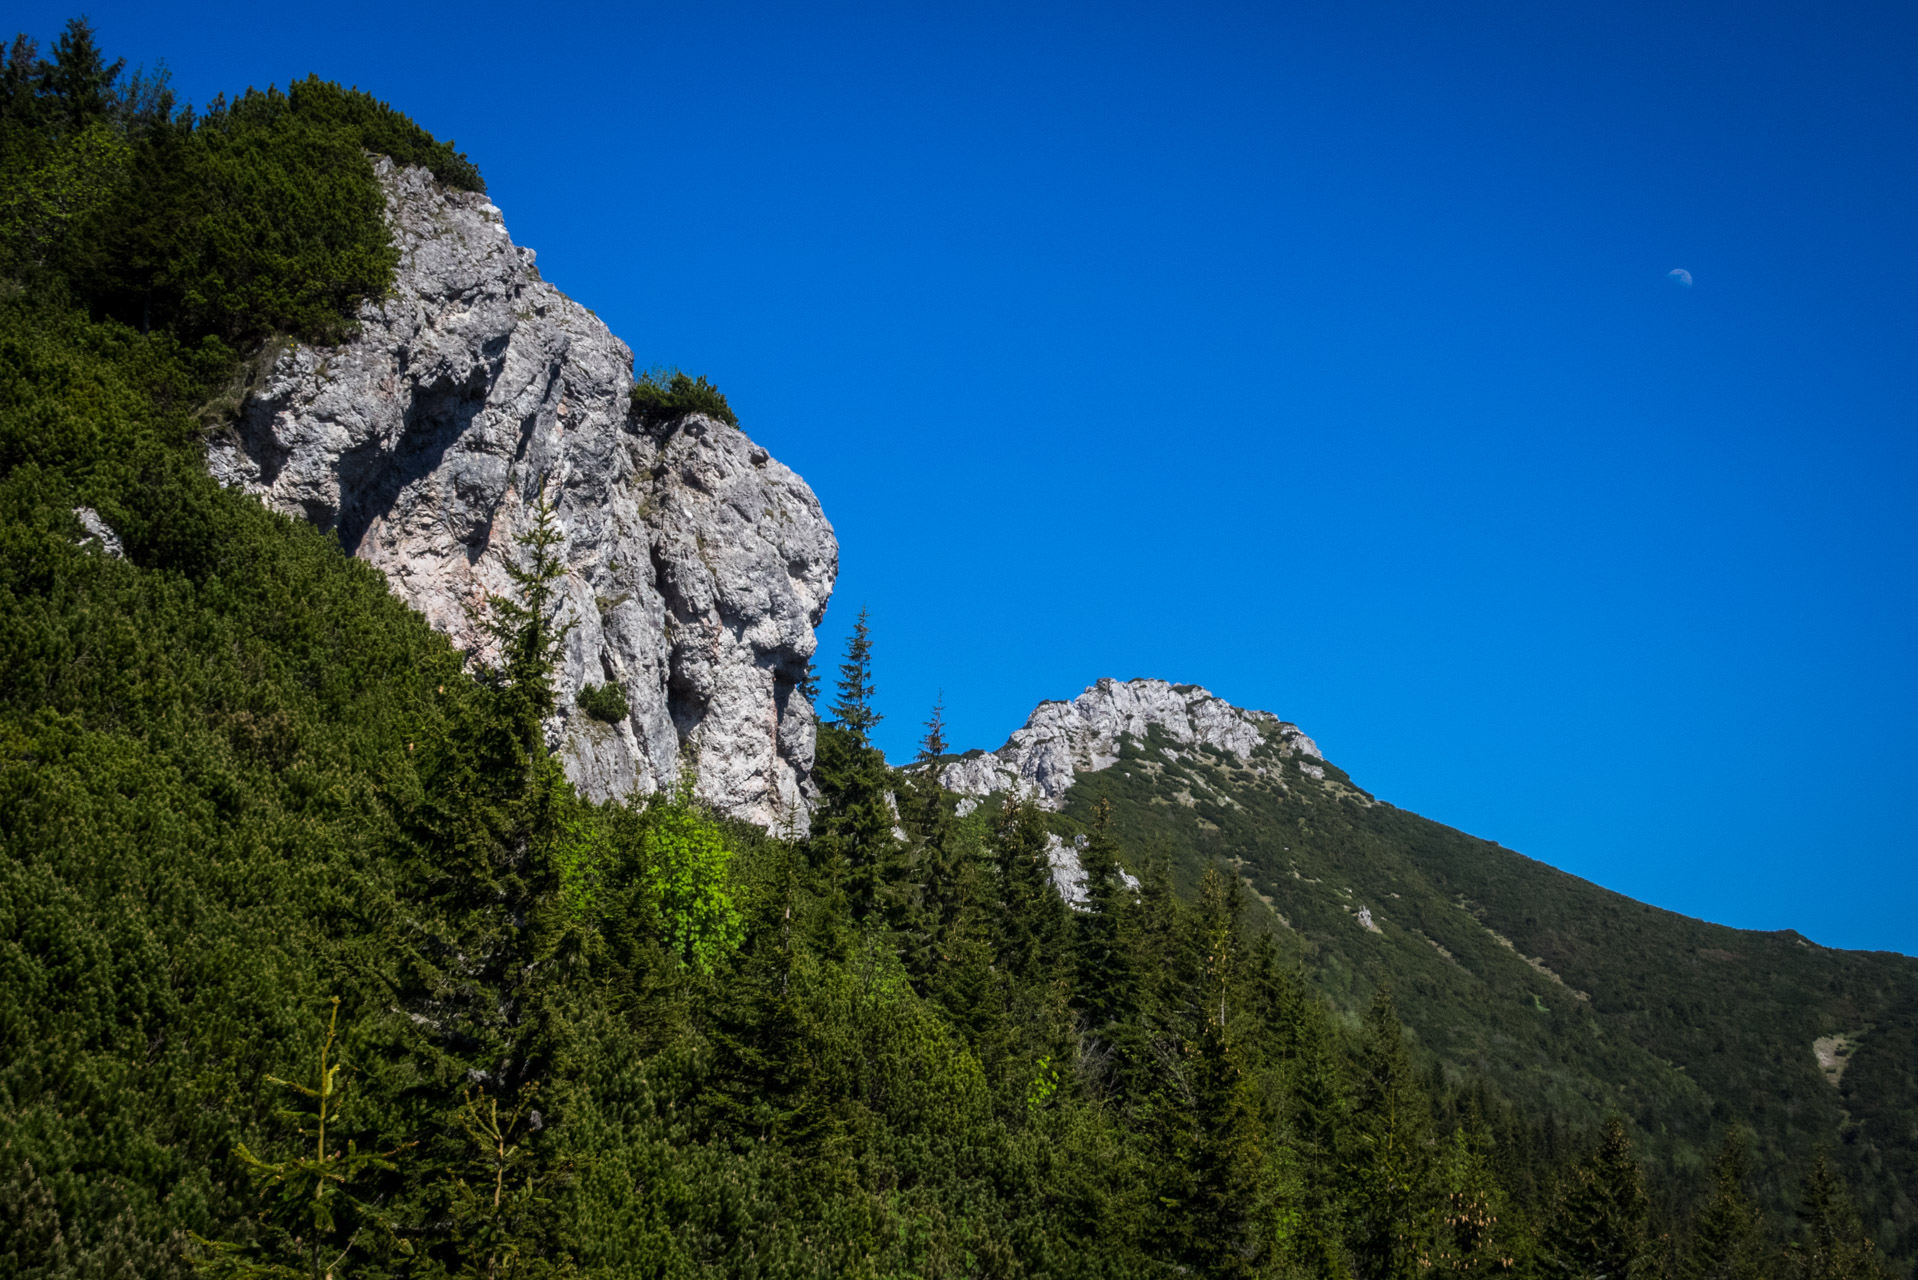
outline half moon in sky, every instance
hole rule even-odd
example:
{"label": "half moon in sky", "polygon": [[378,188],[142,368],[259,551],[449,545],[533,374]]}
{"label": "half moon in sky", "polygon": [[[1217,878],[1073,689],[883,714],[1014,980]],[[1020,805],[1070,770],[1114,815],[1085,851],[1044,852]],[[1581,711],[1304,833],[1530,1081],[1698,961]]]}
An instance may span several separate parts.
{"label": "half moon in sky", "polygon": [[1687,270],[1682,268],[1676,268],[1668,272],[1667,278],[1673,283],[1681,287],[1690,288],[1693,282],[1692,274]]}

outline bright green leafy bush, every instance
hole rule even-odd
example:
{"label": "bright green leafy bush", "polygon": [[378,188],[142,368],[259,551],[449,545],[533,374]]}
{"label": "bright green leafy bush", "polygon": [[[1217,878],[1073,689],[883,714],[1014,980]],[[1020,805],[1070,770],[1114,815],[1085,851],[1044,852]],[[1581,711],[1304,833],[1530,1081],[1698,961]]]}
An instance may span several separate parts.
{"label": "bright green leafy bush", "polygon": [[743,921],[733,902],[729,873],[734,854],[722,829],[693,804],[689,790],[683,788],[673,796],[655,801],[648,809],[644,829],[644,873],[659,913],[659,929],[667,951],[701,972],[710,973],[719,962],[738,949],[743,937]]}

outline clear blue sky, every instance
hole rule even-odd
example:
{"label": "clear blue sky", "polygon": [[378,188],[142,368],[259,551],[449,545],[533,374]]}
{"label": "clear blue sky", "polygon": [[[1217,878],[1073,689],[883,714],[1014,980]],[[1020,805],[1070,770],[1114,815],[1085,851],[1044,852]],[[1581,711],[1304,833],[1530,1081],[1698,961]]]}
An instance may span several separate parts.
{"label": "clear blue sky", "polygon": [[[165,56],[190,99],[313,72],[375,90],[477,159],[517,241],[538,249],[546,276],[603,315],[647,364],[672,363],[715,378],[754,435],[813,483],[842,539],[843,574],[825,634],[833,654],[861,603],[872,610],[887,751],[905,756],[940,688],[960,744],[996,747],[1040,698],[1071,696],[1099,675],[1170,677],[1295,720],[1377,795],[1660,905],[1745,927],[1794,927],[1827,944],[1918,951],[1918,840],[1914,840],[1918,339],[1918,9],[1907,3],[1192,6],[289,5],[92,3],[104,44],[138,62]],[[9,19],[45,40],[72,10],[31,0]]]}

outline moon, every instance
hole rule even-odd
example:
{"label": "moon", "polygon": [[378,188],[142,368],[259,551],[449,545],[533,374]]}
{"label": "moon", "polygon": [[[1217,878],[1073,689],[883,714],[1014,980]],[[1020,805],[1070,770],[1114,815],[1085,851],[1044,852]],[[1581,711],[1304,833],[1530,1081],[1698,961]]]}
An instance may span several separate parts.
{"label": "moon", "polygon": [[1677,286],[1689,289],[1693,283],[1693,276],[1688,270],[1681,268],[1676,268],[1667,273],[1667,279]]}

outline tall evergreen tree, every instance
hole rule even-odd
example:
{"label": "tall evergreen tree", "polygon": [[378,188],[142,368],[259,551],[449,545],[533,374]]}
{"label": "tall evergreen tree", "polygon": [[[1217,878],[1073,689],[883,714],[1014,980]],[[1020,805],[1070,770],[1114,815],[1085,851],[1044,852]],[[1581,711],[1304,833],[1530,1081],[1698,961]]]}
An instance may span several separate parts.
{"label": "tall evergreen tree", "polygon": [[85,16],[69,19],[55,44],[53,61],[39,65],[40,93],[55,105],[58,116],[67,129],[76,131],[107,114],[116,101],[114,86],[126,64],[123,57],[109,63],[97,44],[90,21]]}
{"label": "tall evergreen tree", "polygon": [[419,751],[421,791],[399,818],[413,848],[410,907],[394,914],[410,923],[396,940],[408,956],[402,1004],[424,1036],[411,1050],[433,1065],[420,1078],[419,1102],[436,1117],[423,1153],[426,1163],[461,1170],[476,1160],[474,1125],[484,1120],[511,1129],[518,1192],[511,1200],[483,1200],[463,1192],[457,1179],[427,1194],[442,1227],[422,1235],[423,1257],[450,1266],[477,1249],[496,1259],[506,1250],[532,1271],[563,1260],[563,1243],[548,1185],[557,1175],[556,1115],[542,1115],[532,1102],[559,1057],[567,976],[578,959],[578,938],[564,901],[563,868],[580,863],[578,803],[544,740],[544,719],[554,709],[554,668],[570,622],[562,617],[563,533],[543,486],[508,572],[516,590],[488,600],[488,627],[498,646],[498,661],[480,672],[476,697],[463,699]]}
{"label": "tall evergreen tree", "polygon": [[[1140,995],[1149,1017],[1156,1025],[1173,1018],[1178,1007],[1190,999],[1196,1008],[1203,965],[1203,946],[1189,936],[1188,914],[1177,895],[1167,859],[1161,853],[1144,856],[1140,869],[1140,887],[1136,894],[1136,947],[1141,974]],[[1195,955],[1201,955],[1197,965],[1192,962]],[[1164,1028],[1154,1025],[1155,1035]]]}
{"label": "tall evergreen tree", "polygon": [[1734,1128],[1727,1134],[1715,1165],[1712,1189],[1696,1217],[1682,1268],[1682,1280],[1770,1280],[1773,1259],[1765,1237],[1764,1216],[1748,1197],[1749,1154],[1743,1133]]}
{"label": "tall evergreen tree", "polygon": [[847,644],[831,720],[818,732],[814,775],[822,793],[813,824],[812,855],[838,893],[843,895],[855,920],[887,923],[887,913],[899,910],[896,877],[902,847],[895,833],[899,820],[892,791],[892,776],[881,751],[870,743],[868,734],[881,718],[870,703],[875,691],[871,676],[872,644],[866,611],[862,610]]}
{"label": "tall evergreen tree", "polygon": [[1433,1258],[1433,1269],[1455,1276],[1486,1277],[1508,1276],[1520,1273],[1523,1259],[1523,1229],[1515,1219],[1516,1210],[1495,1174],[1491,1156],[1494,1138],[1476,1107],[1470,1107],[1463,1122],[1454,1131],[1448,1148],[1441,1159],[1438,1177],[1443,1197]]}
{"label": "tall evergreen tree", "polygon": [[494,686],[504,691],[503,705],[530,750],[538,741],[546,718],[555,706],[554,674],[564,642],[575,623],[562,615],[561,587],[566,571],[563,555],[565,536],[558,523],[557,511],[542,481],[533,509],[533,523],[518,539],[519,556],[507,559],[504,566],[515,591],[488,596],[485,627],[498,646],[499,658],[488,673]]}
{"label": "tall evergreen tree", "polygon": [[1541,1244],[1540,1273],[1551,1280],[1627,1280],[1650,1271],[1650,1243],[1647,1236],[1649,1205],[1641,1169],[1622,1119],[1615,1115],[1606,1122],[1597,1147],[1563,1177]]}
{"label": "tall evergreen tree", "polygon": [[868,611],[862,607],[847,642],[845,658],[840,667],[836,699],[831,710],[835,723],[857,737],[863,746],[869,738],[871,731],[883,718],[872,705],[876,693],[871,670],[872,647]]}
{"label": "tall evergreen tree", "polygon": [[1873,1242],[1865,1235],[1844,1185],[1832,1167],[1823,1149],[1816,1153],[1801,1183],[1797,1228],[1786,1254],[1789,1275],[1795,1280],[1880,1280],[1882,1275]]}
{"label": "tall evergreen tree", "polygon": [[995,946],[1000,962],[1014,979],[1029,986],[1051,982],[1065,956],[1068,924],[1067,911],[1054,889],[1048,856],[1049,838],[1044,816],[1029,799],[1021,802],[1008,793],[1000,812],[992,840],[1000,905],[995,918]]}
{"label": "tall evergreen tree", "polygon": [[971,897],[978,892],[976,876],[962,853],[954,827],[952,799],[939,780],[934,761],[945,753],[948,745],[944,735],[943,694],[933,708],[917,753],[916,769],[905,778],[905,822],[912,844],[899,860],[899,873],[891,892],[893,928],[902,935],[902,953],[921,990],[937,968],[950,962],[951,933]]}
{"label": "tall evergreen tree", "polygon": [[1263,1182],[1264,1158],[1261,1116],[1234,1033],[1238,1018],[1239,940],[1236,897],[1215,870],[1206,871],[1197,918],[1202,931],[1203,965],[1197,997],[1201,1023],[1196,1039],[1184,1046],[1183,1083],[1185,1106],[1177,1142],[1176,1191],[1162,1198],[1171,1217],[1179,1262],[1201,1275],[1225,1277],[1252,1276],[1263,1260],[1269,1240],[1269,1214]]}
{"label": "tall evergreen tree", "polygon": [[1077,918],[1077,976],[1074,998],[1089,1033],[1109,1050],[1123,1048],[1118,1042],[1127,1038],[1139,1012],[1140,976],[1137,971],[1137,914],[1134,894],[1122,878],[1110,825],[1111,812],[1109,801],[1100,799],[1092,828],[1079,855],[1085,878],[1086,908]]}
{"label": "tall evergreen tree", "polygon": [[1287,1255],[1305,1272],[1332,1278],[1351,1274],[1347,1251],[1348,1171],[1341,1154],[1351,1145],[1352,1104],[1329,1013],[1323,1001],[1311,992],[1301,971],[1282,968],[1269,934],[1256,944],[1252,985],[1254,1008],[1263,1027],[1266,1058],[1278,1076],[1276,1126],[1283,1142],[1281,1150],[1295,1202],[1287,1207],[1293,1223],[1284,1242]]}
{"label": "tall evergreen tree", "polygon": [[1381,985],[1368,1010],[1358,1056],[1347,1164],[1351,1189],[1352,1247],[1360,1275],[1388,1280],[1414,1276],[1430,1265],[1437,1214],[1430,1102],[1412,1060],[1389,988]]}

